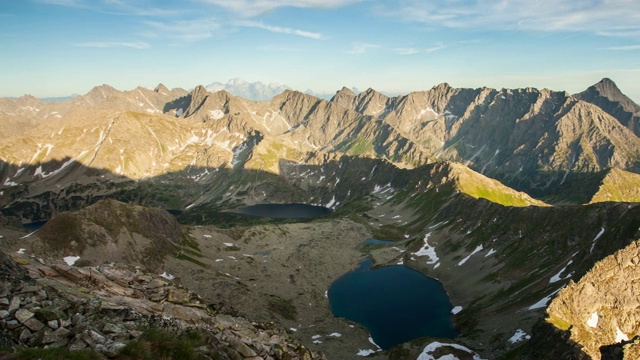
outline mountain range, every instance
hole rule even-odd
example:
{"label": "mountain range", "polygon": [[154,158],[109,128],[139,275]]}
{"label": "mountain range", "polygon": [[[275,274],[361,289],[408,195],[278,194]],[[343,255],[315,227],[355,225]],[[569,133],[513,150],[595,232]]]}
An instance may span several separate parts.
{"label": "mountain range", "polygon": [[[614,342],[596,343],[591,336],[565,334],[581,327],[579,314],[595,311],[578,302],[572,313],[551,301],[559,289],[603,267],[599,263],[615,253],[626,254],[640,237],[640,107],[622,93],[611,79],[605,79],[577,94],[545,89],[454,88],[445,83],[424,91],[390,97],[371,89],[358,93],[344,87],[327,100],[276,85],[260,86],[237,79],[225,84],[215,83],[188,91],[164,86],[119,91],[105,84],[64,102],[45,102],[30,96],[0,100],[0,208],[6,223],[48,221],[27,249],[37,256],[81,255],[94,262],[114,260],[181,273],[181,279],[221,309],[288,327],[312,319],[315,311],[319,327],[346,329],[357,339],[343,345],[310,343],[312,329],[296,331],[299,340],[312,350],[343,359],[349,346],[366,346],[367,335],[330,316],[325,304],[306,311],[305,304],[327,302],[321,294],[333,279],[357,265],[362,256],[370,257],[379,265],[403,263],[441,281],[455,304],[463,308],[453,319],[461,335],[456,341],[486,358],[514,358],[535,353],[532,346],[565,349],[596,358],[597,350]],[[244,206],[262,203],[301,203],[322,205],[335,210],[328,218],[296,223],[274,223],[227,212]],[[142,220],[121,214],[146,213],[140,206],[173,210],[180,224],[153,230],[139,227]],[[602,318],[599,329],[619,329],[630,342],[640,327],[626,311]],[[258,253],[265,238],[274,247],[270,256],[282,267],[259,270],[251,256],[230,265],[215,260]],[[371,356],[382,359],[416,357],[430,340],[426,339]],[[608,291],[614,300],[598,302],[600,314],[609,314],[604,307],[633,290],[620,283],[608,290],[603,282],[601,291]],[[394,246],[361,247],[363,236],[396,241]],[[150,244],[165,243],[157,258],[141,263]],[[177,245],[189,238],[200,250],[187,254]],[[562,290],[564,304],[578,295]],[[109,218],[132,218],[131,222],[110,223]],[[230,94],[230,88],[245,92],[246,97]],[[311,241],[321,236],[330,246]],[[293,320],[284,309],[297,309]],[[527,335],[511,342],[518,330]],[[113,249],[109,259],[97,255],[108,253],[105,249]],[[305,273],[286,265],[305,266]]]}

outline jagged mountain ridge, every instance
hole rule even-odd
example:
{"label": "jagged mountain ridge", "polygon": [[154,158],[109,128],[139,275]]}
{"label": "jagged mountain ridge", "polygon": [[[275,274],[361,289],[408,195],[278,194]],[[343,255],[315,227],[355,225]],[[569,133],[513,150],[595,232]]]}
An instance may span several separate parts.
{"label": "jagged mountain ridge", "polygon": [[[29,138],[41,138],[48,130],[50,138],[61,124],[91,121],[110,123],[118,111],[130,111],[117,115],[128,119],[149,117],[147,121],[165,123],[169,134],[154,132],[158,139],[178,134],[180,149],[188,142],[202,154],[214,142],[225,145],[216,151],[218,160],[206,166],[220,166],[225,163],[278,172],[275,158],[318,163],[345,154],[387,159],[399,165],[412,167],[439,159],[457,161],[513,187],[539,196],[547,194],[572,177],[616,167],[638,173],[640,139],[615,118],[593,104],[579,100],[566,93],[532,89],[455,89],[443,83],[429,90],[391,98],[369,89],[357,95],[347,88],[338,92],[330,102],[287,89],[269,102],[257,103],[234,96],[225,91],[210,93],[203,87],[196,87],[190,94],[177,88],[171,91],[159,85],[154,92],[142,87],[123,93],[104,85],[68,102],[51,105],[62,109],[55,115],[61,117],[45,123],[52,126],[45,131],[27,130]],[[135,174],[122,168],[123,174],[131,177],[152,176],[163,170],[154,161],[146,158],[131,164]],[[17,156],[4,148],[2,157],[9,162],[28,162],[26,153],[39,151],[35,144],[24,148],[25,155]],[[176,153],[169,163],[171,168],[187,166]],[[159,153],[166,140],[159,140],[156,145],[149,145],[153,152]],[[8,139],[8,148],[19,141],[23,147],[27,140]],[[106,161],[104,167],[116,170],[115,161]],[[81,150],[67,155],[77,159]],[[174,120],[176,116],[189,122]],[[203,165],[197,161],[187,165]],[[129,147],[123,142],[122,150]]]}
{"label": "jagged mountain ridge", "polygon": [[[257,103],[220,91],[212,94],[202,87],[173,96],[165,96],[166,90],[159,86],[155,95],[137,89],[126,94],[106,88],[95,89],[79,108],[73,109],[58,119],[1,142],[2,211],[30,220],[48,219],[66,210],[78,210],[104,197],[133,203],[185,210],[180,220],[188,224],[225,223],[227,218],[219,211],[257,202],[306,202],[336,208],[336,216],[362,215],[361,224],[381,238],[404,239],[402,254],[388,248],[382,262],[395,265],[399,260],[443,281],[456,301],[464,307],[456,320],[466,331],[464,342],[500,353],[513,347],[505,343],[521,325],[526,332],[542,310],[528,308],[547,297],[572,276],[581,277],[594,262],[637,237],[639,207],[633,204],[511,208],[515,205],[544,205],[487,177],[503,150],[491,153],[492,142],[475,150],[480,155],[464,158],[454,144],[449,149],[437,143],[456,141],[467,146],[463,133],[473,141],[502,141],[499,130],[498,105],[490,105],[509,98],[507,90],[455,89],[443,84],[429,91],[391,99],[370,89],[360,94],[345,92],[330,102],[288,90],[268,102]],[[631,132],[595,106],[562,93],[522,89],[510,91],[526,101],[504,107],[520,111],[521,118],[504,120],[524,133],[514,135],[509,125],[500,130],[515,145],[529,135],[544,134],[521,146],[539,147],[541,156],[520,153],[523,162],[534,159],[552,170],[555,164],[546,160],[562,149],[558,139],[579,139],[575,148],[598,152],[598,146],[621,142]],[[637,174],[620,173],[584,155],[585,172],[595,179],[590,195],[614,176],[633,187]],[[552,174],[561,185],[580,184],[580,177],[561,169]],[[619,164],[631,161],[615,148],[603,157]],[[442,266],[437,268],[420,250],[430,248],[437,252]],[[496,158],[487,163],[476,163],[485,152]],[[469,292],[465,287],[471,281],[484,286]],[[497,324],[506,326],[497,335],[489,332]],[[465,161],[454,163],[436,160],[450,157]],[[554,100],[563,100],[557,112],[551,105]],[[590,166],[604,169],[597,173],[587,172]],[[150,101],[139,105],[143,93]],[[546,125],[550,129],[537,130],[535,125]],[[539,108],[554,115],[546,118]],[[112,110],[111,103],[118,103],[118,111]],[[533,173],[548,181],[545,173]],[[586,195],[585,204],[596,196]],[[606,227],[599,242],[597,234]],[[428,135],[431,142],[418,140]],[[479,255],[471,257],[482,244]],[[458,118],[454,110],[466,114]]]}

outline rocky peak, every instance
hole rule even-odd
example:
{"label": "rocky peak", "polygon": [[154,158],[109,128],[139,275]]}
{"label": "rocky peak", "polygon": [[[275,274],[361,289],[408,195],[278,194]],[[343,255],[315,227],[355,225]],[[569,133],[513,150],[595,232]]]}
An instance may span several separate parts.
{"label": "rocky peak", "polygon": [[204,104],[210,94],[203,85],[198,85],[190,92],[188,96],[190,101],[188,107],[184,113],[184,118],[189,117],[196,113]]}
{"label": "rocky peak", "polygon": [[171,92],[164,84],[160,83],[154,88],[154,92],[158,93],[162,93],[167,94]]}
{"label": "rocky peak", "polygon": [[640,136],[640,106],[625,95],[622,92],[612,80],[608,78],[604,78],[599,82],[580,93],[574,95],[577,99],[591,103],[597,106],[615,118],[626,127],[635,133],[636,136]]}
{"label": "rocky peak", "polygon": [[350,89],[346,87],[341,88],[330,100],[330,102],[342,107],[347,108],[353,108],[353,103],[357,95]]}
{"label": "rocky peak", "polygon": [[355,111],[362,114],[367,115],[379,115],[386,109],[387,103],[390,99],[386,95],[382,94],[371,88],[367,89],[356,96],[355,101]]}
{"label": "rocky peak", "polygon": [[614,81],[608,78],[603,78],[602,80],[592,86],[598,91],[598,92],[604,96],[611,97],[617,97],[623,94],[617,86]]}

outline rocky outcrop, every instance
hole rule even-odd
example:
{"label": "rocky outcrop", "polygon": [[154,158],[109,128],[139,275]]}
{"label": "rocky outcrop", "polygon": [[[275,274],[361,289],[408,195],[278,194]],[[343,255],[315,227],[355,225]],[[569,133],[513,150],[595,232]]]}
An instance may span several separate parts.
{"label": "rocky outcrop", "polygon": [[[244,319],[222,314],[216,314],[195,294],[171,281],[171,276],[165,273],[160,276],[143,272],[138,268],[114,263],[88,267],[76,267],[20,255],[14,255],[30,275],[25,279],[25,270],[18,268],[12,273],[3,274],[0,284],[0,339],[15,346],[79,349],[90,349],[107,357],[114,357],[129,342],[139,340],[145,328],[159,328],[177,335],[189,331],[195,331],[208,338],[207,344],[197,349],[199,353],[215,358],[230,359],[324,359],[323,354],[313,353],[292,339],[283,331],[269,324],[252,323]],[[15,262],[0,252],[0,261],[16,269]]]}
{"label": "rocky outcrop", "polygon": [[176,253],[184,240],[182,227],[171,214],[163,210],[125,204],[108,198],[77,212],[65,212],[53,218],[34,234],[26,238],[24,245],[30,251],[41,256],[78,256],[85,261],[96,264],[108,261],[113,261],[142,266],[155,270],[161,265],[165,256]]}
{"label": "rocky outcrop", "polygon": [[636,359],[639,347],[636,337],[640,334],[640,300],[637,295],[640,291],[640,241],[636,241],[599,262],[575,284],[572,280],[567,287],[561,290],[546,310],[546,321],[554,326],[557,332],[565,332],[571,344],[588,355],[590,359]]}

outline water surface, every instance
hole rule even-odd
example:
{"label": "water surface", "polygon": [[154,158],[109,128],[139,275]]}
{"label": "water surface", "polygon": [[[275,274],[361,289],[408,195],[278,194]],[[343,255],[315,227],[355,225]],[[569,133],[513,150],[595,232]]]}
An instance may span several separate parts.
{"label": "water surface", "polygon": [[327,207],[304,204],[295,203],[291,204],[258,204],[239,209],[232,210],[232,212],[249,215],[282,219],[289,218],[308,218],[317,217],[329,214],[333,211]]}
{"label": "water surface", "polygon": [[422,336],[454,338],[458,335],[453,327],[451,311],[452,306],[441,283],[403,265],[389,266],[371,270],[372,262],[368,258],[354,271],[346,274],[334,282],[327,292],[333,314],[359,323],[369,331],[373,339],[381,348],[386,349]]}

